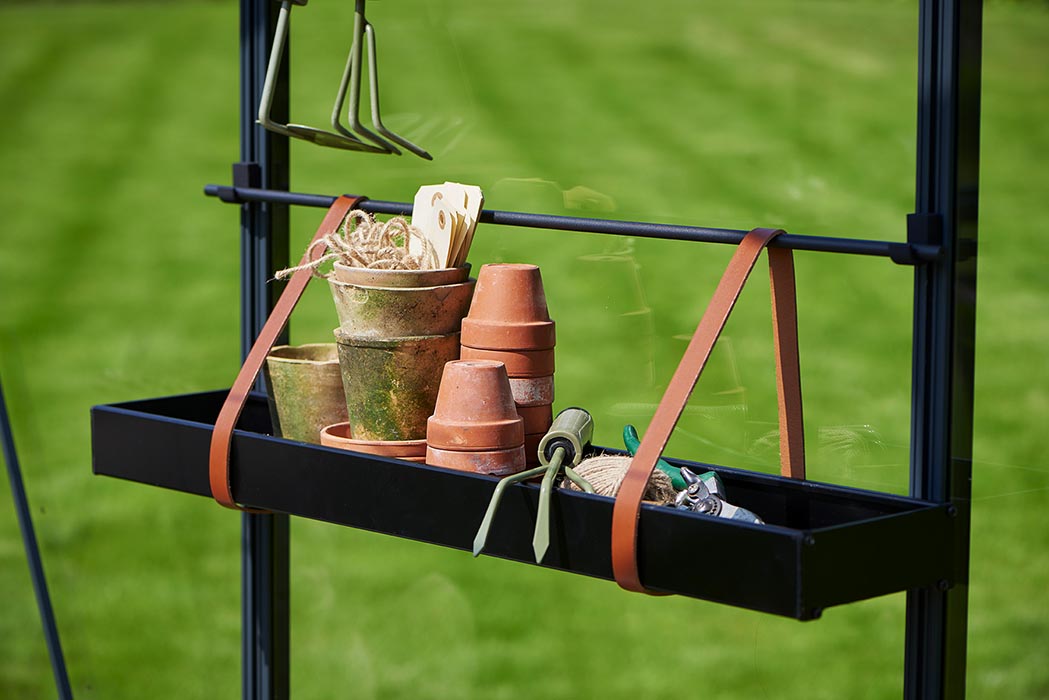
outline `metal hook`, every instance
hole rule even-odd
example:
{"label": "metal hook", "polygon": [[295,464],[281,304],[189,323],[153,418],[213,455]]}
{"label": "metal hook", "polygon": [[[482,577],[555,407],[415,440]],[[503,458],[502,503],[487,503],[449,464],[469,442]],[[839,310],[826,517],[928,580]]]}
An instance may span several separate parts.
{"label": "metal hook", "polygon": [[389,153],[386,149],[378,148],[364,142],[350,134],[339,134],[300,124],[280,124],[272,120],[271,113],[275,86],[289,30],[290,9],[292,4],[305,5],[308,0],[282,0],[260,102],[257,122],[266,129],[272,132],[309,141],[324,146],[374,153]]}

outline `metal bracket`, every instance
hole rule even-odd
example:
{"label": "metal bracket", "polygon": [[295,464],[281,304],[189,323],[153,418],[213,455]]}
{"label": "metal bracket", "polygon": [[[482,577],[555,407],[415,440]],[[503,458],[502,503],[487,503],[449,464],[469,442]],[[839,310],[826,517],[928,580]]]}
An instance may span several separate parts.
{"label": "metal bracket", "polygon": [[256,188],[261,187],[261,169],[258,163],[254,162],[239,162],[232,165],[232,180],[234,188],[241,187],[247,187]]}
{"label": "metal bracket", "polygon": [[[942,249],[943,226],[942,215],[935,213],[912,213],[907,215],[907,242],[891,244],[890,249],[890,257],[895,263],[903,265],[915,265],[926,260],[928,256],[919,256],[919,249],[929,250],[934,248],[938,251]],[[938,253],[933,259],[938,259]]]}
{"label": "metal bracket", "polygon": [[262,175],[260,165],[255,162],[241,162],[232,164],[232,178],[233,186],[222,186],[217,188],[216,193],[219,199],[225,203],[238,204],[247,203],[237,195],[237,188],[260,188],[262,183]]}

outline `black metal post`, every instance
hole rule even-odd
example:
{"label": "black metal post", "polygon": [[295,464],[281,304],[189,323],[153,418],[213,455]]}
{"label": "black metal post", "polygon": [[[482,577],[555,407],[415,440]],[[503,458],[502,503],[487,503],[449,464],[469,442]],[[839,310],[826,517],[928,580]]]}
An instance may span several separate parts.
{"label": "black metal post", "polygon": [[[242,648],[243,697],[247,700],[283,700],[290,696],[289,625],[289,524],[287,515],[242,515]],[[234,166],[234,181],[245,185],[287,190],[289,186],[289,158],[287,138],[268,132],[255,123],[280,4],[269,0],[241,0],[240,35],[241,59],[241,162]],[[288,205],[276,203],[249,203],[241,206],[241,266],[242,356],[246,356],[274,304],[279,288],[268,283],[276,269],[288,264]],[[274,93],[272,117],[286,123],[288,114],[288,55],[286,51]]]}
{"label": "black metal post", "polygon": [[63,700],[72,700],[72,692],[41,558],[25,490],[4,394],[0,383],[0,436],[18,522],[21,531],[32,583],[36,599],[59,698]]}
{"label": "black metal post", "polygon": [[911,496],[954,505],[958,523],[954,552],[954,580],[937,588],[908,591],[905,672],[905,698],[962,698],[965,693],[965,682],[970,522],[977,233],[982,0],[921,0],[920,13],[916,213],[909,223],[912,242],[942,243],[944,253],[936,263],[916,267],[913,353],[911,455]]}

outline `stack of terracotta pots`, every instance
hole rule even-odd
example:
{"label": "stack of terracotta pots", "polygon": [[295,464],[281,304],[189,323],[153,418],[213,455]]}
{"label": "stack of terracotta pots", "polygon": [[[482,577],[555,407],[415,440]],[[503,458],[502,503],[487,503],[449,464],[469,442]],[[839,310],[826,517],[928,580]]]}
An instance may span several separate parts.
{"label": "stack of terracotta pots", "polygon": [[525,468],[524,422],[518,414],[504,364],[500,362],[485,360],[458,360],[445,364],[434,413],[427,421],[426,442],[426,463],[434,466],[499,476],[517,473]]}
{"label": "stack of terracotta pots", "polygon": [[347,431],[330,433],[327,440],[334,445],[337,436],[355,441],[355,447],[342,441],[338,446],[379,455],[385,448],[370,443],[410,442],[415,453],[386,456],[421,456],[427,419],[433,412],[444,364],[459,357],[461,321],[469,306],[475,282],[468,278],[469,266],[439,270],[379,270],[349,267],[337,263],[330,285],[340,323],[335,333],[349,420]]}
{"label": "stack of terracotta pots", "polygon": [[498,361],[504,364],[517,411],[523,420],[527,460],[530,465],[538,463],[537,451],[539,442],[551,425],[553,416],[555,324],[550,318],[539,267],[526,264],[489,264],[483,266],[478,274],[476,290],[467,316],[462,322],[462,359]]}

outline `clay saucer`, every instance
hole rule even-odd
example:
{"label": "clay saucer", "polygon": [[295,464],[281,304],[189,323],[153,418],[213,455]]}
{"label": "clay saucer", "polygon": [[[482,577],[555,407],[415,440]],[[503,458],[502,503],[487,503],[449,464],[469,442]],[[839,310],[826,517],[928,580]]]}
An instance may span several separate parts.
{"label": "clay saucer", "polygon": [[327,426],[320,431],[320,441],[323,446],[331,447],[378,456],[391,457],[421,462],[425,459],[426,447],[426,440],[387,441],[381,440],[361,440],[352,438],[350,424],[346,422]]}

